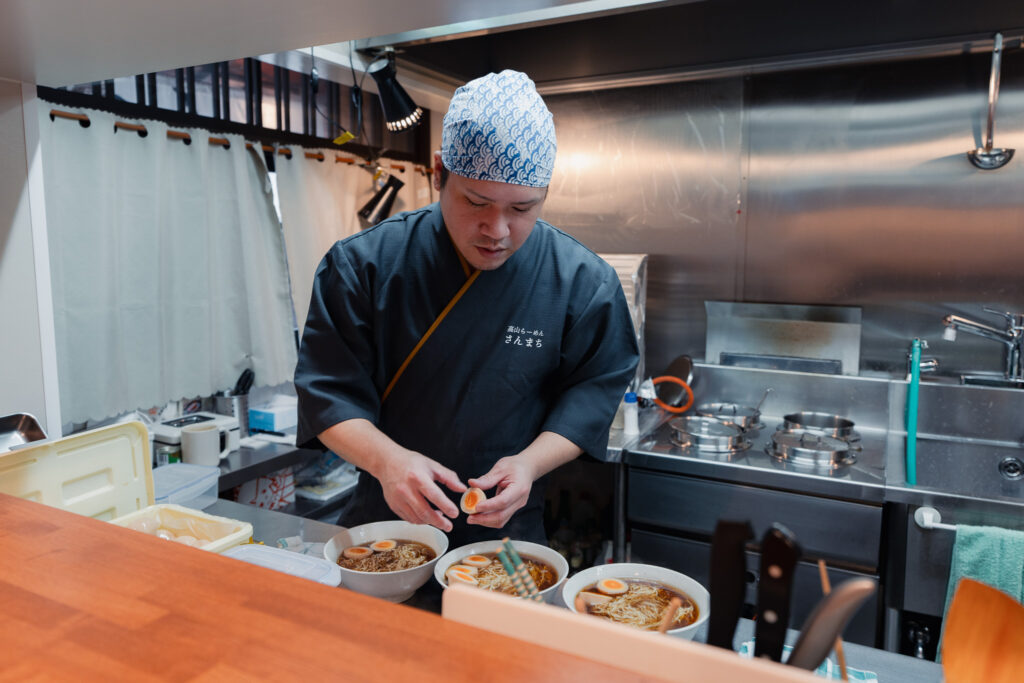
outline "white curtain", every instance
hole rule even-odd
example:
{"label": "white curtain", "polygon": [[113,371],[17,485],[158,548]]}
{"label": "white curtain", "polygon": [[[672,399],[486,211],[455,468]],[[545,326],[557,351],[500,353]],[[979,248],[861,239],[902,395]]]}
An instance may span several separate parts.
{"label": "white curtain", "polygon": [[268,179],[258,151],[249,151],[242,137],[228,134],[230,148],[209,144],[209,132],[190,128],[191,144],[167,137],[168,125],[145,119],[146,135],[113,127],[120,117],[85,109],[91,123],[86,129],[67,119],[50,120],[48,107],[39,108],[52,277],[62,415],[70,422],[99,420],[128,411],[232,388],[241,371],[252,366],[258,384],[270,386],[291,378],[296,359],[287,276],[280,226],[273,208]]}
{"label": "white curtain", "polygon": [[[324,255],[335,242],[358,232],[362,228],[356,213],[374,194],[374,169],[337,161],[337,158],[350,159],[352,155],[330,149],[308,150],[294,148],[291,159],[280,155],[275,158],[279,202],[286,244],[294,307],[300,333],[304,326],[316,268]],[[409,163],[381,158],[377,163],[403,181],[404,185],[397,194],[392,214],[425,206],[432,201],[429,182],[423,168]],[[307,157],[304,152],[323,155],[323,160]]]}

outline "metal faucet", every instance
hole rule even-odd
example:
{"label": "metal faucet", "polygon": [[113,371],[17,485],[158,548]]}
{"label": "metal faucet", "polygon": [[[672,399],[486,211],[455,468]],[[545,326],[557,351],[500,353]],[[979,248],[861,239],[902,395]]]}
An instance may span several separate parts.
{"label": "metal faucet", "polygon": [[955,341],[957,330],[960,329],[1002,343],[1006,345],[1006,357],[1004,375],[1006,379],[1024,380],[1024,368],[1022,368],[1022,346],[1024,346],[1024,314],[1005,312],[985,307],[984,311],[1003,316],[1006,321],[1006,328],[1002,330],[992,326],[954,315],[948,315],[943,318],[943,322],[946,327],[943,334],[943,338],[949,341]]}

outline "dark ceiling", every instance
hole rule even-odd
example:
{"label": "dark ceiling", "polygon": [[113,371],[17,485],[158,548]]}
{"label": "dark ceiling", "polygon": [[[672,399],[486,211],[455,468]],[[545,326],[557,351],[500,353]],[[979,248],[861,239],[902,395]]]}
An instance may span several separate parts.
{"label": "dark ceiling", "polygon": [[659,70],[691,70],[735,64],[746,64],[832,52],[853,53],[885,46],[895,47],[986,38],[1001,30],[1008,39],[1024,34],[1024,0],[868,0],[839,2],[834,0],[706,0],[543,26],[405,46],[401,59],[460,81],[507,68],[525,71],[539,84],[571,79],[613,77]]}

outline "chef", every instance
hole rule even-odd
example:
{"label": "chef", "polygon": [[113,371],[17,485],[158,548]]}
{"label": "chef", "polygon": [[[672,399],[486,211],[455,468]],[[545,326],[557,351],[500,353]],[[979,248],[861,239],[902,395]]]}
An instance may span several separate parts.
{"label": "chef", "polygon": [[[338,523],[349,526],[396,517],[448,531],[453,545],[504,536],[544,543],[542,476],[585,452],[600,458],[606,450],[609,424],[638,362],[636,337],[617,275],[609,265],[571,237],[539,219],[554,166],[556,142],[551,114],[526,74],[506,70],[471,81],[456,91],[443,122],[442,149],[433,156],[433,180],[440,202],[398,215],[333,245],[317,269],[295,377],[299,403],[298,446],[328,448],[364,472]],[[471,517],[460,513],[457,501],[468,485],[485,490],[488,497]]]}

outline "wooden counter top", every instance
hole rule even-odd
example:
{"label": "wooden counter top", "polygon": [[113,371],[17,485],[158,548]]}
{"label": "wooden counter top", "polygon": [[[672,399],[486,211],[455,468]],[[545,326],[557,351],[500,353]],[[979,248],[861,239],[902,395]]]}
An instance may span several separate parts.
{"label": "wooden counter top", "polygon": [[300,579],[152,537],[50,507],[0,494],[0,637],[4,654],[0,659],[1,680],[218,680],[261,679],[286,680],[426,680],[608,681],[645,680],[627,672],[450,621],[433,614]]}

